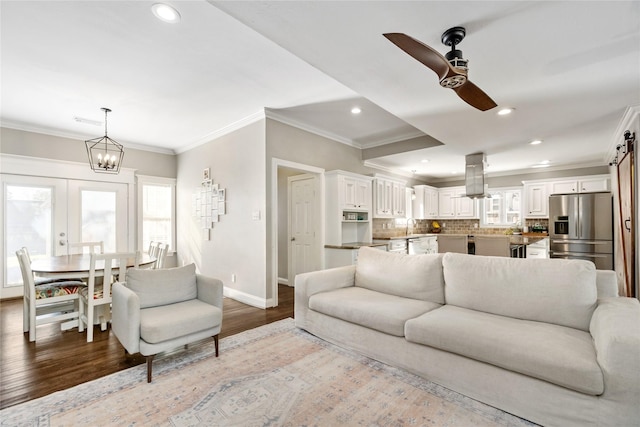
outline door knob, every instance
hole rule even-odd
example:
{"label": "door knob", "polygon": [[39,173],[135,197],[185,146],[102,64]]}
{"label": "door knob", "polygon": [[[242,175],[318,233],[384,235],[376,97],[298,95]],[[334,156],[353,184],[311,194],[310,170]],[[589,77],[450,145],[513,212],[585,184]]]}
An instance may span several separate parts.
{"label": "door knob", "polygon": [[295,241],[296,240],[294,236],[293,238],[292,236],[291,241]]}
{"label": "door knob", "polygon": [[60,240],[59,242],[60,246],[65,246],[66,244],[66,240]]}

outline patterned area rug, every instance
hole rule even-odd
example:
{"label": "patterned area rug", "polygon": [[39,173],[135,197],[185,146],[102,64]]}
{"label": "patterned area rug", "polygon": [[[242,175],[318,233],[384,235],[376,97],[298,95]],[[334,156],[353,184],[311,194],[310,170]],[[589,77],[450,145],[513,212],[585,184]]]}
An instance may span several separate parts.
{"label": "patterned area rug", "polygon": [[213,343],[208,342],[154,361],[154,378],[151,384],[146,384],[146,367],[142,365],[38,399],[0,411],[0,426],[150,425],[171,426],[325,426],[348,425],[371,426],[531,426],[531,423],[456,393],[416,376],[332,345],[296,328],[291,318],[220,340],[220,357],[215,359]]}

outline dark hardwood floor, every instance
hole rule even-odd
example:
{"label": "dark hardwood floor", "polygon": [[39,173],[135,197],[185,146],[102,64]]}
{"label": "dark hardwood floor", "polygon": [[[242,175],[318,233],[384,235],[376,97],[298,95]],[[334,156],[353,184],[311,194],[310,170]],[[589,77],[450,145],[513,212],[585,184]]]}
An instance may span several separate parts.
{"label": "dark hardwood floor", "polygon": [[[61,332],[59,324],[42,325],[37,328],[38,340],[34,343],[28,342],[28,334],[22,333],[22,299],[0,301],[0,409],[53,393],[145,362],[144,356],[136,355],[126,356],[123,348],[109,329],[101,333],[99,326],[95,327],[93,343],[86,343],[86,334],[73,330]],[[228,298],[224,299],[223,320],[221,338],[276,321],[293,316],[294,291],[292,287],[279,284],[279,307],[264,310],[252,307]]]}

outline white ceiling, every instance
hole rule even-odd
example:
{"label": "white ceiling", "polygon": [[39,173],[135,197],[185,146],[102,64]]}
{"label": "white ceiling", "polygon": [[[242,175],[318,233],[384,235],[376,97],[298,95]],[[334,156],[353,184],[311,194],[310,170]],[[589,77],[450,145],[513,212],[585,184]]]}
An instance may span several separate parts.
{"label": "white ceiling", "polygon": [[[127,146],[181,152],[265,114],[362,148],[427,134],[445,145],[369,160],[373,164],[433,179],[449,177],[464,170],[464,154],[486,151],[490,174],[528,170],[544,160],[559,168],[607,164],[615,131],[627,106],[640,104],[640,1],[531,2],[511,1],[410,1],[285,1],[281,2],[217,1],[169,1],[182,15],[181,23],[169,24],[155,19],[149,1],[0,1],[0,122],[3,126],[85,139],[102,135],[103,127],[74,121],[74,116],[103,122],[101,107],[111,108],[108,135]],[[435,74],[382,37],[383,32],[403,32],[444,53],[439,35],[451,26],[466,26],[467,36],[459,46],[469,61],[470,79],[502,106],[516,107],[514,115],[497,117],[496,109],[481,113],[466,104],[450,90],[440,88]],[[355,105],[362,107],[362,114],[353,117],[349,111]],[[529,140],[543,138],[541,145],[531,146]]]}

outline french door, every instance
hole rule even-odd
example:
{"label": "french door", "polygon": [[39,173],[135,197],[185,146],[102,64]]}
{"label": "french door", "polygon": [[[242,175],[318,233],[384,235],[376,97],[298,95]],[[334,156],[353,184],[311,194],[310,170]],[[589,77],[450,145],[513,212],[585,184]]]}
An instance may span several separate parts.
{"label": "french door", "polygon": [[0,298],[22,295],[22,279],[15,253],[21,247],[27,247],[33,260],[42,257],[67,254],[67,242],[88,241],[104,241],[105,252],[127,251],[128,217],[128,188],[126,184],[118,183],[111,183],[2,174],[2,200],[3,250],[4,256],[2,261],[3,285],[0,289]]}

